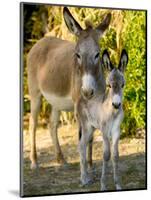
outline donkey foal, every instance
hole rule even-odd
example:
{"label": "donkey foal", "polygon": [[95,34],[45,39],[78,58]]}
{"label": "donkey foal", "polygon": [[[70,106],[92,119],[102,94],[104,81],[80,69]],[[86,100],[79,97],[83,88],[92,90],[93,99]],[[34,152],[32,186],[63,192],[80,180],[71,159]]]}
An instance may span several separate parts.
{"label": "donkey foal", "polygon": [[88,176],[87,167],[86,155],[87,151],[87,145],[92,138],[92,135],[95,129],[99,129],[103,134],[103,161],[101,181],[101,190],[107,190],[106,185],[107,165],[110,158],[110,137],[112,140],[112,157],[113,167],[114,181],[116,189],[119,190],[121,189],[120,183],[118,175],[118,160],[119,156],[118,149],[118,144],[120,136],[120,125],[122,121],[123,117],[122,100],[122,91],[125,83],[124,76],[124,71],[128,62],[128,56],[125,50],[122,51],[120,60],[118,68],[114,67],[111,62],[107,50],[103,51],[102,61],[104,66],[109,72],[109,74],[106,82],[109,87],[109,89],[104,93],[103,98],[99,96],[93,98],[88,100],[83,97],[79,101],[77,107],[77,116],[81,126],[82,134],[79,145],[80,155],[81,179],[83,185],[91,183],[91,178]]}

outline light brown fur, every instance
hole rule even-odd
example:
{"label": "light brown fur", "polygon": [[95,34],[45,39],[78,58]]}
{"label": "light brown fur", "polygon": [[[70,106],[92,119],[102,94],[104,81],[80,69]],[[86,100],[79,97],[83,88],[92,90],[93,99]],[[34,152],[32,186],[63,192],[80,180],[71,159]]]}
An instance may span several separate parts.
{"label": "light brown fur", "polygon": [[[49,37],[43,38],[34,46],[33,47],[29,53],[27,62],[29,78],[29,84],[31,79],[32,84],[36,85],[37,89],[56,94],[60,96],[64,96],[71,93],[71,80],[72,76],[71,76],[74,65],[74,60],[73,59],[75,44],[72,43],[67,41],[56,38]],[[31,88],[30,85],[29,85],[29,89]]]}
{"label": "light brown fur", "polygon": [[[51,105],[52,106],[52,110],[50,122],[51,124],[50,131],[54,145],[56,157],[59,162],[64,162],[63,154],[62,154],[58,139],[57,132],[57,128],[59,120],[60,112],[62,110],[73,110],[74,106],[80,97],[81,95],[82,77],[84,72],[89,72],[96,83],[95,93],[92,95],[97,95],[97,93],[103,92],[105,88],[105,83],[103,71],[100,67],[100,60],[98,55],[95,63],[95,56],[99,51],[99,44],[98,42],[99,38],[107,28],[110,22],[111,14],[108,14],[101,24],[95,29],[90,27],[84,31],[72,16],[68,9],[64,7],[63,13],[66,24],[69,30],[78,37],[78,42],[75,44],[71,42],[53,37],[45,37],[40,40],[33,46],[28,55],[27,62],[28,82],[29,92],[31,100],[30,132],[31,144],[31,152],[30,156],[31,162],[31,167],[36,169],[37,165],[36,144],[35,138],[37,122],[37,116],[40,108],[41,98],[42,94],[46,98]],[[82,65],[80,66],[77,63],[77,50],[82,52]],[[98,92],[97,88],[97,84],[100,89]],[[92,84],[88,84],[90,88]],[[83,70],[79,70],[79,66],[81,69]]]}

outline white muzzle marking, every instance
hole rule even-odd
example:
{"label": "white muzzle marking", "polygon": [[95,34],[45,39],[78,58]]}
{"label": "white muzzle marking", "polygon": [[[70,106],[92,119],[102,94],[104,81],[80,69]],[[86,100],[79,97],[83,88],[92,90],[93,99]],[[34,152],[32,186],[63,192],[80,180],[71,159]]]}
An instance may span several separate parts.
{"label": "white muzzle marking", "polygon": [[113,96],[113,98],[112,102],[115,104],[120,104],[121,102],[121,96],[116,94]]}
{"label": "white muzzle marking", "polygon": [[90,74],[84,74],[84,76],[82,78],[82,89],[86,91],[93,90],[91,89],[96,90],[96,83],[94,77]]}

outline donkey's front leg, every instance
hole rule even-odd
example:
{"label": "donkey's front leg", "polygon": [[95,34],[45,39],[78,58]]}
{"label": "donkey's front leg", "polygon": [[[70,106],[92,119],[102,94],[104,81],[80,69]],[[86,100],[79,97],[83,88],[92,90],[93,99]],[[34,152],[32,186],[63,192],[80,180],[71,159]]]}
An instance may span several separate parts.
{"label": "donkey's front leg", "polygon": [[120,130],[115,130],[115,131],[112,135],[112,156],[113,170],[114,182],[116,189],[116,190],[120,190],[122,189],[120,184],[118,172],[119,171],[118,168],[119,152],[118,149],[118,145],[120,134]]}
{"label": "donkey's front leg", "polygon": [[86,157],[87,145],[91,136],[91,135],[93,132],[93,128],[89,126],[90,127],[82,127],[82,135],[79,143],[80,157],[80,165],[81,175],[81,179],[82,185],[86,185],[91,183],[92,181],[89,175],[88,176],[87,167],[87,162]]}
{"label": "donkey's front leg", "polygon": [[108,138],[104,133],[103,138],[103,164],[102,168],[101,183],[101,190],[103,191],[107,190],[106,183],[106,179],[108,164],[108,162],[110,158],[110,143]]}
{"label": "donkey's front leg", "polygon": [[93,134],[89,141],[88,146],[88,151],[87,155],[88,159],[87,158],[88,162],[88,167],[91,171],[93,166],[91,165],[93,165],[92,154],[93,138]]}

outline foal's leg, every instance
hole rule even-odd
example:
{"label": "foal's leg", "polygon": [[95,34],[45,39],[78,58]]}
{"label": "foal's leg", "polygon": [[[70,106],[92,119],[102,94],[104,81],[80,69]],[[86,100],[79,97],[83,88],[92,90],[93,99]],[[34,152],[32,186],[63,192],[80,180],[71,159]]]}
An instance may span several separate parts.
{"label": "foal's leg", "polygon": [[108,162],[110,158],[110,143],[108,137],[105,135],[103,135],[103,164],[102,168],[101,183],[101,190],[104,191],[107,189],[106,186],[106,179],[108,164]]}
{"label": "foal's leg", "polygon": [[86,185],[90,183],[91,183],[91,179],[88,175],[87,168],[87,164],[86,155],[87,145],[91,136],[91,135],[93,132],[93,128],[89,126],[90,127],[82,127],[82,134],[79,145],[80,155],[80,165],[81,175],[81,179],[82,185]]}
{"label": "foal's leg", "polygon": [[31,96],[31,104],[30,102],[31,112],[29,125],[30,139],[30,155],[31,165],[31,169],[36,169],[37,167],[37,161],[36,144],[36,132],[37,122],[37,118],[39,111],[41,103],[41,95],[42,94],[38,93],[34,96],[35,97]]}
{"label": "foal's leg", "polygon": [[118,162],[119,158],[118,145],[120,134],[120,130],[118,129],[113,133],[112,134],[112,157],[113,169],[114,183],[115,185],[117,190],[121,190],[121,187],[119,179],[118,170]]}
{"label": "foal's leg", "polygon": [[[87,149],[88,147],[87,154],[88,168],[91,169],[92,169],[92,150],[93,136],[89,139],[88,145]],[[79,127],[79,132],[78,130],[79,136],[79,142],[81,140],[82,134],[82,129],[83,128]]]}
{"label": "foal's leg", "polygon": [[50,132],[52,139],[54,147],[55,152],[55,156],[56,158],[58,163],[65,164],[65,161],[60,147],[57,133],[57,131],[60,115],[60,111],[56,110],[57,109],[52,108],[50,119]]}
{"label": "foal's leg", "polygon": [[88,156],[87,154],[88,158],[88,165],[89,169],[92,169],[92,152],[93,138],[93,134],[89,141],[88,146]]}

